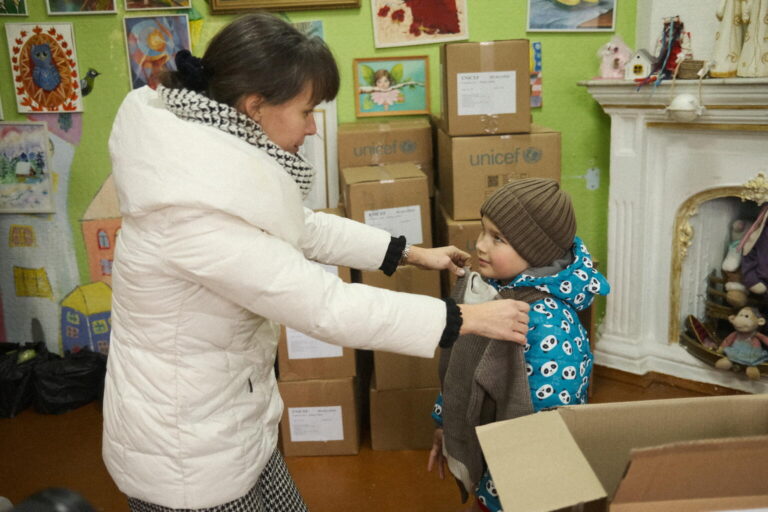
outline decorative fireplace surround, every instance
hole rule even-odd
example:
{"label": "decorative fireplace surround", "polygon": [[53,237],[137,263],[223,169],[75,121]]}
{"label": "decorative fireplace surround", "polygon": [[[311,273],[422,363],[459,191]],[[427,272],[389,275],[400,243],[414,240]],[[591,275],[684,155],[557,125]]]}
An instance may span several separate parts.
{"label": "decorative fireplace surround", "polygon": [[[594,80],[581,83],[611,117],[608,259],[608,277],[612,287],[598,341],[594,348],[597,364],[637,374],[652,372],[753,392],[768,393],[768,377],[752,382],[743,376],[715,369],[690,355],[677,342],[677,334],[686,315],[700,313],[706,284],[703,277],[711,268],[693,270],[694,267],[722,261],[728,236],[727,217],[718,223],[701,215],[719,208],[703,208],[700,200],[739,196],[749,187],[761,187],[758,173],[768,174],[768,79],[710,79],[704,80],[680,80],[639,88],[630,82],[615,80]],[[677,122],[665,111],[674,96],[685,93],[700,97],[705,110],[692,122]],[[734,205],[741,201],[732,200],[725,210],[735,216]],[[768,190],[758,193],[759,201],[768,200]]]}

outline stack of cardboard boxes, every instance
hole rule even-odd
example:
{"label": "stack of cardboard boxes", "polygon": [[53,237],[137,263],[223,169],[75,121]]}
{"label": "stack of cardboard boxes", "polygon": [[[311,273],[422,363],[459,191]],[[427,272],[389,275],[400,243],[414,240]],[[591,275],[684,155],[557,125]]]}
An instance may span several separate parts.
{"label": "stack of cardboard boxes", "polygon": [[[436,221],[437,245],[454,245],[475,255],[474,244],[480,231],[480,207],[486,198],[502,186],[516,179],[535,177],[551,178],[559,181],[561,168],[560,134],[552,130],[531,125],[529,71],[529,40],[504,40],[502,41],[445,44],[441,49],[442,118],[434,120],[438,152],[438,182]],[[447,293],[456,278],[444,272],[443,292]]]}
{"label": "stack of cardboard boxes", "polygon": [[[341,124],[339,128],[339,164],[344,204],[349,218],[385,229],[394,236],[405,235],[410,244],[432,247],[432,211],[430,197],[434,190],[433,150],[431,128],[426,118],[410,121]],[[376,450],[399,449],[421,449],[430,447],[433,428],[429,414],[438,391],[437,360],[412,357],[376,351],[373,355],[373,371],[369,393],[372,448]],[[390,290],[440,297],[439,274],[405,265],[390,278],[378,271],[353,272],[353,281]]]}
{"label": "stack of cardboard boxes", "polygon": [[[322,342],[283,325],[278,346],[278,386],[284,402],[284,410],[279,429],[284,456],[331,455],[355,454],[359,452],[360,435],[360,394],[357,379],[356,351]],[[345,282],[351,282],[351,269],[344,267],[323,266],[326,271],[336,274]],[[344,216],[343,209],[330,209],[323,212]]]}

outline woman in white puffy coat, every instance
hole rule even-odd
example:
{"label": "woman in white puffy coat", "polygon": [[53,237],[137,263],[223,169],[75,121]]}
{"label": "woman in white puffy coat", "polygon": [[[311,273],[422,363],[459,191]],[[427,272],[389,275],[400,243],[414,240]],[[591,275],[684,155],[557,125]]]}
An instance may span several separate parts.
{"label": "woman in white puffy coat", "polygon": [[305,136],[315,132],[312,110],[320,101],[333,99],[338,92],[339,74],[330,52],[321,40],[308,38],[283,21],[268,14],[252,14],[236,19],[213,38],[202,60],[182,51],[176,58],[178,70],[166,76],[157,90],[142,88],[129,92],[115,119],[109,145],[123,220],[113,268],[112,338],[105,390],[103,456],[108,470],[134,511],[202,510],[211,511],[305,510],[277,448],[277,428],[282,409],[273,371],[279,323],[337,345],[432,357],[438,344],[449,347],[461,331],[521,343],[525,341],[528,305],[509,300],[473,306],[343,282],[312,261],[392,274],[401,263],[459,272],[469,255],[453,247],[429,249],[407,247],[405,238],[349,220],[304,209],[301,199],[311,186],[312,170],[296,153]]}

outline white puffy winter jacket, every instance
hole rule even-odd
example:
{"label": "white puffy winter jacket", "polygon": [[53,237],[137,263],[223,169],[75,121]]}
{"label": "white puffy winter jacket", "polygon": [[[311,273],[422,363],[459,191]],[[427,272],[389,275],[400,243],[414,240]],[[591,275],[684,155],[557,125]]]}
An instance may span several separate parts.
{"label": "white puffy winter jacket", "polygon": [[345,283],[309,260],[370,270],[379,268],[390,240],[389,233],[348,220],[303,209],[299,189],[285,171],[261,150],[215,128],[182,121],[166,110],[157,92],[145,87],[129,93],[120,108],[108,143],[123,217],[113,268],[112,334],[104,399],[103,458],[119,489],[129,496],[171,508],[209,508],[238,498],[250,491],[275,448],[282,407],[273,371],[279,323],[337,345],[432,357],[445,325],[447,308],[437,299]]}

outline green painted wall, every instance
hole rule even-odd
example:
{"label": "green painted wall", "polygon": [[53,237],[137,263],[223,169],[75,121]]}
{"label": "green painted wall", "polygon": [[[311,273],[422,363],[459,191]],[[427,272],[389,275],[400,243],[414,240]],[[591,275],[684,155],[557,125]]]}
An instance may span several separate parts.
{"label": "green painted wall", "polygon": [[[468,0],[470,41],[524,38],[543,42],[543,85],[544,107],[534,110],[534,122],[562,132],[562,179],[564,188],[572,194],[577,210],[579,232],[601,264],[602,271],[606,269],[608,176],[610,121],[597,104],[577,82],[594,77],[599,67],[596,52],[613,34],[604,32],[566,33],[526,32],[527,0]],[[90,281],[79,222],[89,203],[110,171],[107,141],[113,117],[129,87],[128,69],[122,24],[125,13],[122,0],[118,0],[118,14],[66,16],[47,16],[43,1],[29,1],[30,17],[3,17],[3,22],[73,22],[81,74],[91,66],[101,72],[93,92],[84,99],[83,134],[75,155],[70,182],[68,215],[74,234],[76,255],[83,285]],[[352,59],[406,55],[429,55],[430,61],[432,112],[439,115],[440,102],[439,65],[439,44],[381,49],[374,49],[370,1],[362,0],[360,9],[285,12],[291,21],[323,20],[326,40],[336,56],[342,75],[341,91],[337,103],[339,122],[355,121],[353,97]],[[0,60],[0,91],[6,120],[25,120],[15,110],[15,101],[12,93],[5,30],[2,37],[5,54]],[[194,0],[194,7],[204,18],[201,36],[193,52],[200,56],[213,34],[234,16],[211,15],[208,4],[202,0]],[[621,0],[617,11],[616,32],[632,47],[635,41],[636,0]],[[591,166],[601,169],[600,188],[588,191],[583,176]],[[159,14],[164,11],[147,11],[127,15]]]}

